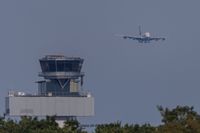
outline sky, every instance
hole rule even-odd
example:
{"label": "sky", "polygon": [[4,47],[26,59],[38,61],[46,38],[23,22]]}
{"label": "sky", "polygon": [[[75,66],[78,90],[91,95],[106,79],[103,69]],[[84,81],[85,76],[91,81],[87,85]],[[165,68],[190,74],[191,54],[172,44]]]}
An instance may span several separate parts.
{"label": "sky", "polygon": [[[37,92],[37,84],[34,82],[42,79],[37,75],[41,70],[39,64],[38,59],[50,54],[62,54],[68,56],[80,57],[85,58],[82,71],[85,72],[84,87],[85,90],[90,90],[95,98],[95,116],[88,118],[81,118],[82,123],[103,123],[119,121],[126,123],[137,123],[141,124],[146,123],[157,124],[161,124],[161,117],[156,107],[157,105],[172,108],[178,105],[183,105],[194,106],[194,110],[200,113],[199,99],[200,89],[200,44],[200,26],[199,9],[200,1],[194,0],[190,1],[186,0],[168,0],[166,1],[154,0],[86,0],[0,0],[0,59],[1,63],[0,70],[0,104],[2,105],[0,109],[2,115],[4,112],[4,100],[9,90],[22,91],[34,93]],[[116,34],[129,35],[138,35],[138,25],[142,26],[142,32],[149,31],[153,37],[166,37],[166,41],[154,42],[147,44],[140,44],[136,41],[123,39],[115,36]]]}

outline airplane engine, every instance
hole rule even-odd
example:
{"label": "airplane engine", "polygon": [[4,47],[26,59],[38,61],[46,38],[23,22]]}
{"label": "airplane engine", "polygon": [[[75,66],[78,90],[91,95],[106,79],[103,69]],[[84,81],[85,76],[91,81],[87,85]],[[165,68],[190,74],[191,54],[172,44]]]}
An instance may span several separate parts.
{"label": "airplane engine", "polygon": [[149,32],[145,32],[144,35],[146,37],[150,37],[150,33]]}
{"label": "airplane engine", "polygon": [[122,38],[127,39],[127,37],[125,36]]}

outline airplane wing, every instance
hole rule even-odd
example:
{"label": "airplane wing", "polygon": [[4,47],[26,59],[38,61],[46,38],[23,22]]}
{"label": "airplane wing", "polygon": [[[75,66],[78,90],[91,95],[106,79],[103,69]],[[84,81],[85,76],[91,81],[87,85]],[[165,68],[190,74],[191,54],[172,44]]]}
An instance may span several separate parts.
{"label": "airplane wing", "polygon": [[162,38],[151,37],[153,38],[149,38],[149,40],[153,40],[157,41],[162,40],[163,41],[167,39],[165,38],[160,37]]}
{"label": "airplane wing", "polygon": [[121,35],[116,35],[122,37],[123,39],[127,39],[138,40],[142,40],[142,38],[141,37],[133,36]]}

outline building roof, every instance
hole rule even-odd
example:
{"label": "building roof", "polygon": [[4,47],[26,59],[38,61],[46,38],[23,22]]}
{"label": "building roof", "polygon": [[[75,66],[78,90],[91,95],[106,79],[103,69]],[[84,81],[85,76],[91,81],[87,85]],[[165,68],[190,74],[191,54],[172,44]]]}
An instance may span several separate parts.
{"label": "building roof", "polygon": [[79,57],[67,57],[63,55],[46,55],[46,56],[40,59],[41,60],[84,60]]}

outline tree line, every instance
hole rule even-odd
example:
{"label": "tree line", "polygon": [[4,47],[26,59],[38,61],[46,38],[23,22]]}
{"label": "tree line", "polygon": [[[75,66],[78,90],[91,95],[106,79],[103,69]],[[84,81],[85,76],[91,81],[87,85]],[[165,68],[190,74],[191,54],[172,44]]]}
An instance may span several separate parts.
{"label": "tree line", "polygon": [[[157,126],[151,126],[153,125],[147,123],[142,125],[136,124],[123,124],[122,126],[121,122],[116,122],[105,124],[97,125],[94,130],[93,133],[200,133],[200,116],[196,111],[195,112],[193,107],[185,106],[178,106],[174,109],[164,108],[161,106],[157,106],[159,113],[160,111],[161,117],[161,124]],[[19,121],[15,121],[11,119],[6,120],[2,118],[0,120],[0,133],[87,133],[77,120],[69,120],[65,121],[64,126],[63,128],[60,128],[56,122],[55,117],[51,117],[47,116],[46,119],[39,119],[36,117],[22,117]]]}

